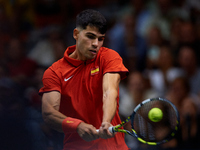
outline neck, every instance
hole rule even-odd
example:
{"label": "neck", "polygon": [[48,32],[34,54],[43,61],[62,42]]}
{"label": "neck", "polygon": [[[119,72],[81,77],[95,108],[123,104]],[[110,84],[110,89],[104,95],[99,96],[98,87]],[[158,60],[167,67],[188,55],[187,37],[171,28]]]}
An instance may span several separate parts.
{"label": "neck", "polygon": [[69,57],[75,59],[77,58],[76,53],[76,49],[74,52],[69,54]]}

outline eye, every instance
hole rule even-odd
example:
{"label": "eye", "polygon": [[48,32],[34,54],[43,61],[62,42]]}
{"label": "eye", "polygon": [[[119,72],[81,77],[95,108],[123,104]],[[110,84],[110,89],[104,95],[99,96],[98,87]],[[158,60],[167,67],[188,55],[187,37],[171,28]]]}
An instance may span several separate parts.
{"label": "eye", "polygon": [[97,40],[102,41],[106,38],[102,37]]}
{"label": "eye", "polygon": [[86,36],[90,39],[94,39],[97,38],[93,35],[88,35]]}

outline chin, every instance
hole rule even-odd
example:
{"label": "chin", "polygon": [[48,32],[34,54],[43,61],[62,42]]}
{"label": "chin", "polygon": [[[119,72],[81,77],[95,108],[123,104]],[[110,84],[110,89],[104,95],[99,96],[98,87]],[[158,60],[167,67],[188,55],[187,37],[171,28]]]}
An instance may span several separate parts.
{"label": "chin", "polygon": [[86,59],[93,59],[97,56],[95,55],[96,56],[91,56]]}

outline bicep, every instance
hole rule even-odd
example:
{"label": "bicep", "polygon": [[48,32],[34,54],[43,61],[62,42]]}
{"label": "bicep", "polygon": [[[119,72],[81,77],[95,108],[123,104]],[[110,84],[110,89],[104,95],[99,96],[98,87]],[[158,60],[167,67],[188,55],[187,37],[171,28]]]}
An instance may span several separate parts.
{"label": "bicep", "polygon": [[118,73],[106,73],[105,75],[104,73],[103,80],[103,91],[112,90],[118,90],[119,85],[120,81],[120,74]]}
{"label": "bicep", "polygon": [[44,93],[42,97],[42,109],[43,113],[45,112],[52,111],[52,109],[56,110],[58,111],[60,106],[60,102],[61,94],[57,91],[51,91],[53,92]]}

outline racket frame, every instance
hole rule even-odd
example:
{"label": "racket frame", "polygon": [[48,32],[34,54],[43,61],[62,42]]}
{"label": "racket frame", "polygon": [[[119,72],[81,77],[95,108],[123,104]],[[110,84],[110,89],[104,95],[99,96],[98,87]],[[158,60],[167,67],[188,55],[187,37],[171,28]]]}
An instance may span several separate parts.
{"label": "racket frame", "polygon": [[[153,98],[147,99],[143,101],[135,107],[135,108],[131,116],[129,116],[126,120],[121,122],[121,124],[114,126],[109,128],[109,131],[112,133],[116,132],[120,132],[131,135],[132,136],[136,138],[141,142],[145,144],[152,145],[159,145],[167,142],[173,138],[178,130],[179,129],[180,119],[179,113],[176,107],[173,103],[168,100],[164,98],[159,97],[157,98]],[[133,121],[136,113],[137,113],[137,111],[140,107],[146,103],[150,102],[148,101],[153,101],[155,100],[159,100],[164,101],[170,104],[174,110],[176,114],[177,118],[176,124],[177,123],[174,129],[173,131],[172,129],[171,135],[170,137],[166,139],[159,142],[150,142],[146,141],[139,137],[137,133],[134,129],[134,125]],[[129,131],[124,129],[120,129],[122,126],[128,122],[131,121],[131,124],[132,132]]]}

